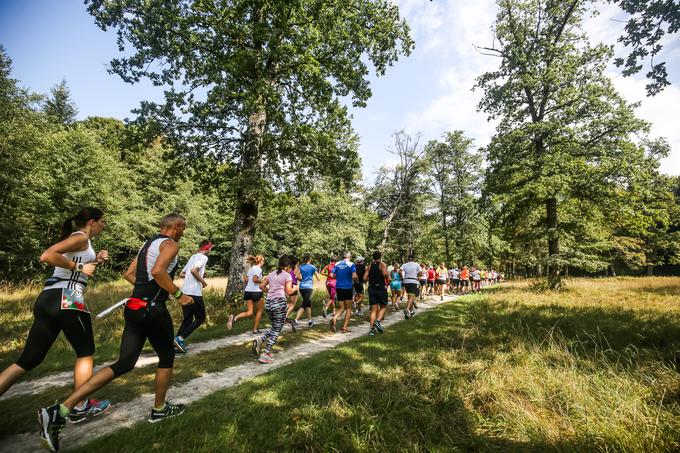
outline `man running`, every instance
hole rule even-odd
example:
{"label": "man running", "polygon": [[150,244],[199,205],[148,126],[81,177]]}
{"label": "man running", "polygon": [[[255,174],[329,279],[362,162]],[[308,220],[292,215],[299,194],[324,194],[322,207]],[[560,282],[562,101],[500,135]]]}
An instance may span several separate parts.
{"label": "man running", "polygon": [[336,264],[331,273],[336,279],[336,291],[339,304],[339,308],[331,319],[330,324],[331,329],[335,332],[337,319],[341,317],[344,311],[345,317],[341,333],[350,333],[349,324],[351,317],[352,304],[353,296],[352,292],[354,284],[358,279],[356,271],[356,265],[350,261],[351,255],[349,252],[345,252],[343,261]]}
{"label": "man running", "polygon": [[202,290],[209,285],[203,278],[208,260],[208,256],[213,245],[209,240],[203,240],[199,245],[198,252],[191,256],[189,260],[179,276],[185,278],[182,288],[182,292],[187,295],[192,297],[195,303],[182,307],[183,315],[183,320],[178,330],[174,340],[174,345],[177,352],[186,353],[186,338],[205,321],[206,317],[205,307],[202,295]]}
{"label": "man running", "polygon": [[415,260],[414,254],[410,254],[408,262],[402,265],[403,279],[405,289],[408,295],[407,306],[404,312],[405,319],[409,319],[409,317],[413,317],[415,313],[413,306],[415,299],[419,295],[418,284],[418,275],[421,269],[420,265]]}
{"label": "man running", "polygon": [[370,311],[370,328],[369,335],[374,335],[378,332],[383,332],[383,328],[381,322],[384,316],[388,303],[387,284],[389,277],[386,266],[381,260],[381,252],[375,251],[372,256],[374,260],[364,273],[363,280],[368,281],[368,292]]}
{"label": "man running", "polygon": [[174,332],[171,317],[165,304],[170,293],[183,306],[193,303],[193,299],[182,292],[172,281],[177,268],[178,242],[182,236],[186,225],[185,217],[173,213],[165,216],[160,223],[160,234],[146,241],[124,275],[125,279],[135,286],[124,311],[125,325],[121,340],[120,357],[115,363],[99,371],[77,389],[62,403],[39,409],[39,419],[42,435],[51,450],[55,451],[59,450],[59,435],[66,422],[66,418],[73,409],[76,404],[103,387],[115,378],[127,373],[133,369],[148,338],[159,359],[155,380],[155,402],[148,421],[154,423],[170,417],[182,414],[185,410],[185,406],[180,404],[170,404],[165,399],[172,375],[175,353],[173,344]]}
{"label": "man running", "polygon": [[356,260],[356,272],[358,277],[358,281],[354,285],[354,290],[355,294],[354,298],[355,312],[357,315],[362,316],[363,315],[362,304],[364,297],[364,276],[366,269],[365,258],[362,256],[358,256]]}

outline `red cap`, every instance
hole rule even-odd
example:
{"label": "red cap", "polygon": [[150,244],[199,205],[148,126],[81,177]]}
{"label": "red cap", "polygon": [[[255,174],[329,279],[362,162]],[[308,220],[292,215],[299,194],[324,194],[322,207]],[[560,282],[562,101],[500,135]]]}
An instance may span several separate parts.
{"label": "red cap", "polygon": [[203,251],[202,252],[206,251],[210,251],[213,247],[214,245],[211,243],[213,242],[209,242],[203,246],[199,248],[199,251]]}

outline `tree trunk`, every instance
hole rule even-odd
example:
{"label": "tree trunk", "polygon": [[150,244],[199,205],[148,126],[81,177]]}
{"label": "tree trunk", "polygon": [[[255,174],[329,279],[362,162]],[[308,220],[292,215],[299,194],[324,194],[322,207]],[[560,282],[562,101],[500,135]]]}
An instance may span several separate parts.
{"label": "tree trunk", "polygon": [[548,287],[554,290],[561,288],[561,282],[560,267],[556,260],[559,254],[559,238],[557,229],[558,225],[557,200],[556,198],[549,198],[546,202],[546,222],[548,237],[548,241],[550,270],[548,274]]}
{"label": "tree trunk", "polygon": [[440,209],[442,216],[442,222],[443,232],[445,244],[445,249],[446,263],[448,267],[451,258],[450,249],[450,244],[448,231],[447,220],[447,216],[446,201],[443,194],[444,190],[442,187],[442,194],[440,198]]}
{"label": "tree trunk", "polygon": [[617,275],[615,271],[614,265],[612,264],[610,264],[609,267],[610,275],[613,277],[617,277]]}
{"label": "tree trunk", "polygon": [[236,205],[233,228],[233,237],[229,267],[228,280],[225,295],[226,302],[232,302],[243,290],[242,276],[245,272],[247,261],[247,257],[251,254],[256,227],[261,189],[262,146],[266,115],[265,111],[260,111],[249,117],[240,176],[241,183],[236,190]]}
{"label": "tree trunk", "polygon": [[646,275],[648,276],[652,276],[653,274],[653,265],[651,264],[647,264],[646,267]]}
{"label": "tree trunk", "polygon": [[397,209],[396,207],[389,215],[387,219],[385,227],[383,233],[383,235],[380,246],[379,245],[379,249],[383,254],[388,238],[389,234],[389,228],[390,228],[395,216]]}

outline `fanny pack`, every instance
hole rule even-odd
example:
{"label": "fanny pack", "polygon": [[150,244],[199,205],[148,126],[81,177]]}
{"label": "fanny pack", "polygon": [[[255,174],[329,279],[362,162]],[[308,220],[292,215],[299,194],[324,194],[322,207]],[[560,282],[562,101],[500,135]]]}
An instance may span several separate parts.
{"label": "fanny pack", "polygon": [[155,307],[164,307],[166,303],[162,302],[158,302],[154,301],[149,302],[142,299],[132,297],[127,300],[126,304],[126,308],[128,308],[135,311],[139,310],[143,310],[148,311]]}

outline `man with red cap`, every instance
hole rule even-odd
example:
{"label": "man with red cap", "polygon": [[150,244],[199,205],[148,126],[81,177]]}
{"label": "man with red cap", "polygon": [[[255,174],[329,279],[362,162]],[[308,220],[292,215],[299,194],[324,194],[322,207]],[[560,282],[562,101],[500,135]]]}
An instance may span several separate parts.
{"label": "man with red cap", "polygon": [[208,260],[208,256],[213,245],[209,240],[203,240],[199,245],[198,253],[192,255],[180,275],[185,278],[182,288],[182,292],[192,297],[195,302],[190,305],[182,306],[183,314],[183,320],[178,330],[174,340],[175,350],[181,353],[186,353],[186,340],[189,335],[205,321],[206,317],[205,307],[202,295],[202,291],[208,284],[203,278]]}

